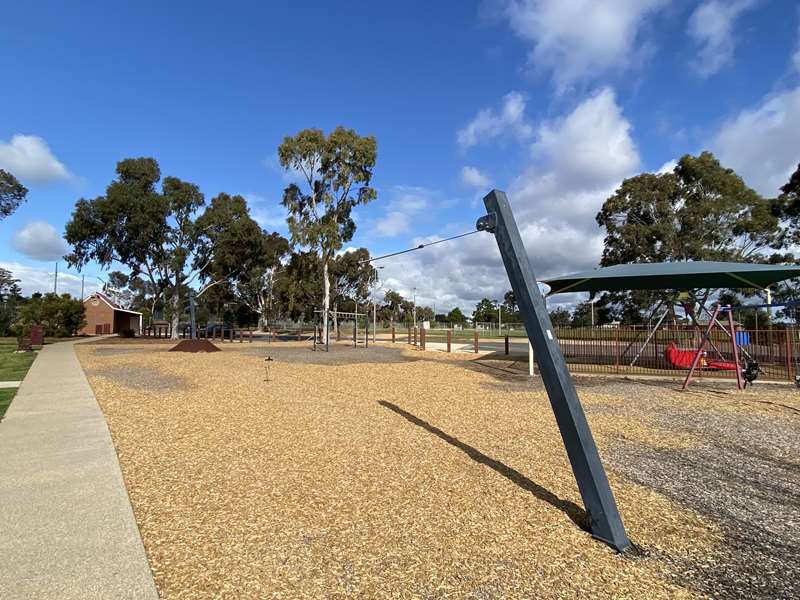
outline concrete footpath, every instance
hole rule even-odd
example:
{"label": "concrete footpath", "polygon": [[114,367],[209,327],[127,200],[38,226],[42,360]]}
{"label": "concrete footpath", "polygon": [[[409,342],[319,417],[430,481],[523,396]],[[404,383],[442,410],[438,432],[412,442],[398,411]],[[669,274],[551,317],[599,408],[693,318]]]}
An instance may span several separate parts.
{"label": "concrete footpath", "polygon": [[3,600],[66,599],[139,599],[154,600],[158,597],[106,422],[73,350],[74,341],[45,346],[31,367],[0,426],[0,596]]}

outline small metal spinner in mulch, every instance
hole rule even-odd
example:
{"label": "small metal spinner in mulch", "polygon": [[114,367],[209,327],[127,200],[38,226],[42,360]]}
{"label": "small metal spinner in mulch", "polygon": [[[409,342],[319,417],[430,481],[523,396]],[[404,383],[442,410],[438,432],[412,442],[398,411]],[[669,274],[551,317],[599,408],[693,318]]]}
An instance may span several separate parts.
{"label": "small metal spinner in mulch", "polygon": [[270,374],[270,363],[274,361],[273,360],[270,355],[265,358],[265,381],[267,382],[271,381]]}

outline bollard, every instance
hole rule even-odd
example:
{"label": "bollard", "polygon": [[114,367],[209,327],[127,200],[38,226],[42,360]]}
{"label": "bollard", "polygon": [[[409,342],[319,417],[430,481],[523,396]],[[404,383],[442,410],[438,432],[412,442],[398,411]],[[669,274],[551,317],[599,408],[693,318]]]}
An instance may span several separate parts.
{"label": "bollard", "polygon": [[410,344],[412,343],[412,339],[411,328],[412,327],[408,326],[408,339],[407,343]]}
{"label": "bollard", "polygon": [[423,327],[420,330],[420,346],[423,351],[426,349],[426,331]]}
{"label": "bollard", "polygon": [[394,326],[393,327],[392,325],[391,330],[392,343],[395,343],[396,341],[396,330]]}
{"label": "bollard", "polygon": [[253,339],[253,334],[251,329],[248,329],[248,342],[251,343],[252,343]]}
{"label": "bollard", "polygon": [[509,355],[509,337],[507,334],[505,337],[505,354],[506,356]]}
{"label": "bollard", "polygon": [[478,333],[477,329],[475,330],[474,331],[473,341],[474,347],[474,353],[478,353],[479,342],[478,341]]}
{"label": "bollard", "polygon": [[450,353],[451,351],[452,331],[453,330],[448,329],[447,332],[447,352]]}

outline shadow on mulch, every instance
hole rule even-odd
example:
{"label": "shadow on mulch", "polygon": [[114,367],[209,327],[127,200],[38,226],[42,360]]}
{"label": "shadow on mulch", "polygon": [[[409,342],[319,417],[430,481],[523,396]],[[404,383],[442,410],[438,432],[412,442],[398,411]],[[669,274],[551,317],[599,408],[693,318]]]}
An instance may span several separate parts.
{"label": "shadow on mulch", "polygon": [[582,508],[573,502],[562,499],[550,491],[536,483],[518,471],[507,465],[482,453],[477,449],[448,434],[437,427],[392,403],[387,401],[379,400],[378,404],[396,413],[415,425],[433,434],[466,454],[474,461],[490,468],[524,490],[561,511],[565,514],[580,528],[585,531],[590,532],[590,522],[588,513]]}

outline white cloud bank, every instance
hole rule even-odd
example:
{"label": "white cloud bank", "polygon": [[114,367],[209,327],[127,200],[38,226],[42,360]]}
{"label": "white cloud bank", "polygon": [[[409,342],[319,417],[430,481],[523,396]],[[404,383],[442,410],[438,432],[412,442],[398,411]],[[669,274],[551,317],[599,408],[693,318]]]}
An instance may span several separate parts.
{"label": "white cloud bank", "polygon": [[0,168],[9,171],[24,183],[50,183],[58,181],[67,181],[73,178],[64,165],[54,156],[45,140],[39,136],[17,134],[7,142],[0,140]]}
{"label": "white cloud bank", "polygon": [[767,197],[773,197],[779,193],[779,188],[786,183],[800,160],[800,86],[764,98],[757,106],[746,109],[724,123],[711,143],[711,147],[723,165],[734,169],[746,183]]}
{"label": "white cloud bank", "polygon": [[512,91],[503,98],[502,106],[499,112],[491,108],[485,108],[479,111],[475,118],[463,128],[456,133],[457,142],[463,150],[501,136],[511,135],[519,139],[527,139],[532,133],[532,128],[526,121],[524,115],[526,103],[523,95],[518,92]]}
{"label": "white cloud bank", "polygon": [[[562,118],[544,122],[536,129],[529,150],[529,165],[511,183],[507,191],[536,275],[540,278],[596,267],[602,252],[603,234],[594,220],[594,215],[625,177],[634,175],[640,167],[639,153],[631,136],[631,126],[616,102],[614,91],[603,87]],[[407,296],[415,286],[420,303],[431,305],[436,302],[437,310],[448,310],[457,305],[470,311],[482,297],[500,298],[509,286],[494,238],[488,234],[477,234],[456,241],[438,245],[386,261],[381,275],[384,288],[395,289]],[[552,298],[551,303],[575,300],[565,296]],[[411,241],[413,246],[433,239],[417,238]],[[468,230],[474,223],[463,223],[458,230]]]}
{"label": "white cloud bank", "polygon": [[[12,273],[14,277],[20,280],[19,284],[24,296],[29,296],[36,292],[45,293],[52,292],[54,283],[54,271],[30,266],[15,262],[8,262],[0,261],[0,267],[6,269]],[[81,293],[81,276],[59,271],[58,276],[58,286],[57,290],[59,294],[68,293],[78,299]],[[100,289],[100,284],[94,279],[87,276],[85,280],[85,295]]]}
{"label": "white cloud bank", "polygon": [[48,261],[59,261],[67,252],[67,243],[54,227],[45,221],[34,221],[29,223],[16,232],[12,240],[12,246],[18,251],[27,257],[35,260]]}
{"label": "white cloud bank", "polygon": [[571,85],[582,80],[594,80],[613,71],[621,71],[635,64],[640,57],[642,48],[640,33],[647,19],[669,2],[665,0],[507,0],[503,5],[502,13],[512,30],[521,38],[534,45],[528,56],[530,64],[536,69],[551,73],[559,91],[563,91]]}
{"label": "white cloud bank", "polygon": [[724,67],[732,63],[736,44],[734,33],[735,22],[741,14],[755,5],[755,0],[706,0],[695,9],[688,21],[688,33],[699,47],[697,58],[692,63],[692,67],[700,77],[708,77],[716,73]]}
{"label": "white cloud bank", "polygon": [[424,188],[411,186],[396,186],[386,191],[391,198],[386,207],[386,211],[383,216],[375,220],[371,229],[371,234],[380,237],[394,237],[410,231],[414,219],[430,205],[432,192]]}
{"label": "white cloud bank", "polygon": [[463,184],[468,187],[483,191],[489,191],[488,189],[491,184],[491,179],[477,168],[472,166],[466,166],[462,168],[460,175],[460,179]]}

